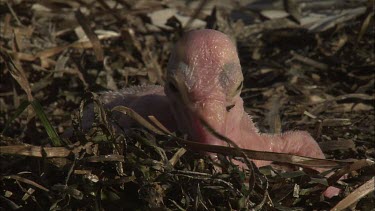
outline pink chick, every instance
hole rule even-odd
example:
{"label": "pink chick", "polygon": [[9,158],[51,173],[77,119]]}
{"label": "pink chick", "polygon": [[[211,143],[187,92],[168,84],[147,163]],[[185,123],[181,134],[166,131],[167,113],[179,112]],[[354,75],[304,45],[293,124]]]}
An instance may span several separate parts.
{"label": "pink chick", "polygon": [[[172,132],[178,130],[188,135],[191,140],[214,145],[227,145],[224,141],[220,140],[205,128],[200,119],[204,120],[212,128],[219,133],[235,142],[241,148],[254,150],[286,153],[317,158],[326,158],[315,140],[306,131],[291,131],[278,135],[260,133],[254,124],[250,116],[245,112],[240,94],[243,83],[243,77],[240,63],[236,48],[234,44],[227,35],[215,30],[203,29],[188,32],[175,46],[168,63],[165,87],[155,85],[132,87],[116,92],[107,92],[101,95],[101,99],[105,107],[110,108],[120,105],[129,107],[147,119],[148,115],[153,115]],[[117,117],[118,124],[125,129],[133,126],[134,121],[120,113]],[[92,104],[84,114],[83,121],[84,128],[90,127],[93,121]],[[339,190],[331,187],[325,192],[326,196],[338,195]],[[253,161],[258,167],[270,164],[270,161]]]}

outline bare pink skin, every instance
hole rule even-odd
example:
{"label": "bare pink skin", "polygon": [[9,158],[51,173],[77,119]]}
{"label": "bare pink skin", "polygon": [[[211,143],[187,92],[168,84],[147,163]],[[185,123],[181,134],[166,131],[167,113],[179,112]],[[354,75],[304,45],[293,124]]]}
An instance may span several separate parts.
{"label": "bare pink skin", "polygon": [[[214,145],[228,145],[206,130],[199,119],[203,119],[216,131],[232,140],[241,148],[254,150],[286,153],[317,158],[326,158],[314,139],[306,131],[292,131],[277,135],[259,133],[251,118],[244,110],[243,101],[240,95],[243,78],[241,67],[236,48],[228,36],[218,31],[205,29],[188,32],[176,45],[169,60],[166,78],[165,95],[161,86],[146,86],[135,88],[125,89],[119,92],[108,92],[101,97],[106,107],[111,108],[118,105],[128,106],[143,116],[153,115],[171,131],[178,130],[187,134],[191,140]],[[131,127],[133,122],[123,115],[119,115],[118,119],[121,126],[127,128]],[[332,188],[326,191],[325,196],[336,195],[339,190]],[[269,161],[254,160],[257,166],[270,165]],[[83,116],[89,121],[84,121],[86,125],[92,121],[87,114]]]}
{"label": "bare pink skin", "polygon": [[[319,158],[324,158],[324,155],[318,145],[308,133],[303,131],[299,131],[287,132],[281,135],[272,135],[259,133],[250,117],[244,110],[242,97],[240,97],[241,85],[243,78],[240,64],[235,45],[225,34],[212,30],[200,30],[190,32],[177,44],[172,54],[169,62],[165,90],[166,95],[170,99],[179,129],[188,134],[194,140],[208,144],[221,145],[227,144],[217,138],[205,129],[199,120],[199,117],[203,119],[216,131],[232,140],[241,148],[263,151],[280,152]],[[270,162],[262,161],[254,161],[259,166],[267,165]],[[227,110],[228,105],[232,108]],[[187,96],[182,98],[181,95]]]}

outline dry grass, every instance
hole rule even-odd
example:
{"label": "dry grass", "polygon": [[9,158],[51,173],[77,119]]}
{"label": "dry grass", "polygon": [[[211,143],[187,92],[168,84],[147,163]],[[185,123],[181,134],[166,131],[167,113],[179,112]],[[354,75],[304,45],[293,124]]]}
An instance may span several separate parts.
{"label": "dry grass", "polygon": [[[101,210],[140,209],[204,210],[208,209],[311,210],[352,207],[358,210],[374,210],[374,159],[375,155],[374,104],[374,43],[373,4],[365,2],[341,5],[339,9],[333,10],[327,18],[344,11],[346,15],[334,17],[328,25],[317,22],[307,25],[300,19],[314,13],[333,9],[307,7],[300,14],[291,0],[286,8],[272,8],[287,11],[289,16],[276,19],[252,4],[221,3],[214,1],[201,1],[190,3],[188,7],[186,1],[133,1],[129,0],[107,1],[8,1],[0,5],[0,109],[1,147],[0,206],[3,210],[18,209],[37,210],[58,209]],[[230,34],[237,42],[245,79],[243,93],[246,109],[263,132],[277,132],[293,129],[308,130],[317,140],[329,159],[345,160],[354,163],[343,167],[327,180],[308,169],[286,172],[270,167],[245,171],[239,169],[224,156],[219,156],[220,165],[192,148],[189,144],[176,137],[141,126],[125,134],[116,134],[110,124],[110,113],[97,104],[95,126],[84,133],[80,127],[80,111],[85,103],[96,101],[95,93],[106,90],[114,90],[139,84],[163,84],[162,78],[171,47],[185,30],[206,26]],[[330,199],[321,197],[322,191],[327,184],[333,184],[343,190],[339,196]],[[68,128],[74,128],[76,134],[69,139],[61,138],[60,134]],[[233,153],[217,148],[209,148],[226,155]],[[343,174],[348,174],[346,179],[337,181]],[[249,151],[248,157],[257,156]]]}

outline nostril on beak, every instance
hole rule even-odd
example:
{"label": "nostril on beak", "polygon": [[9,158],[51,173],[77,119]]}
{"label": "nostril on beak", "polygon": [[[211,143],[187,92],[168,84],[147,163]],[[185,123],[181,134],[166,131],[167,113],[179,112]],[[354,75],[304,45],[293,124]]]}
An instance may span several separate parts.
{"label": "nostril on beak", "polygon": [[228,112],[236,105],[234,104],[232,105],[230,105],[226,107],[227,112]]}
{"label": "nostril on beak", "polygon": [[171,82],[169,82],[168,85],[171,91],[175,93],[179,92],[178,91],[177,87]]}

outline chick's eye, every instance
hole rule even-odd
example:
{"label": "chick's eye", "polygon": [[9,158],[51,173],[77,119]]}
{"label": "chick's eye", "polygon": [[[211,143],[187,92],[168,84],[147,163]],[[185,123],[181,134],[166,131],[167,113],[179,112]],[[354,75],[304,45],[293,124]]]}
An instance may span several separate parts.
{"label": "chick's eye", "polygon": [[241,81],[241,82],[237,88],[236,91],[237,92],[241,90],[243,86],[243,81]]}
{"label": "chick's eye", "polygon": [[175,83],[169,82],[168,85],[169,88],[172,92],[177,93],[178,91],[177,87],[173,84]]}

